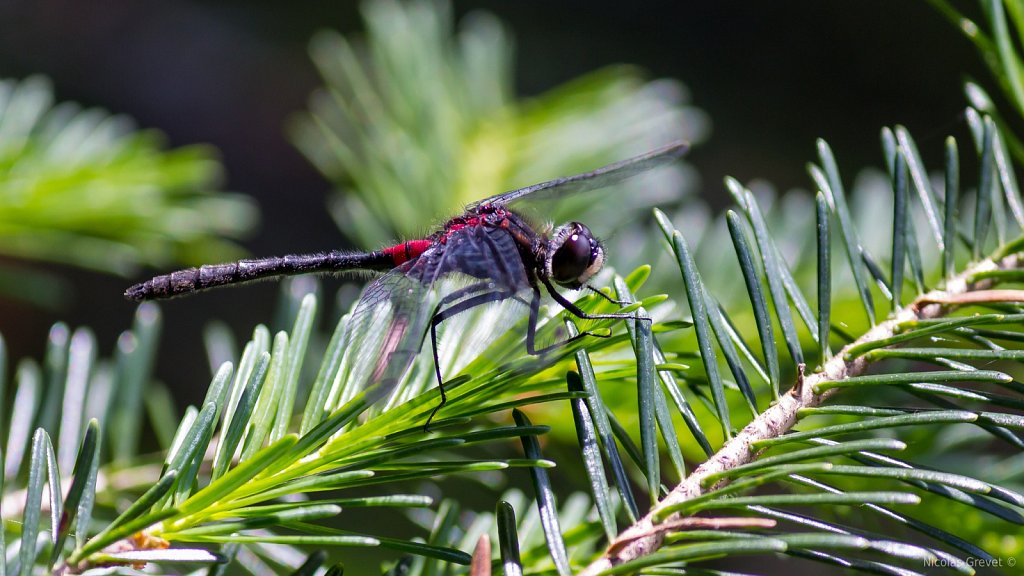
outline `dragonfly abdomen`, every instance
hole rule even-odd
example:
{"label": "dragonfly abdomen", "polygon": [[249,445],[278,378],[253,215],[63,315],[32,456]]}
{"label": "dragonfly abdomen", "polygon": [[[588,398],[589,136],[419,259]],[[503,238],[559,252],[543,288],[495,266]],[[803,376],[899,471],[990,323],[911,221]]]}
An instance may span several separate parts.
{"label": "dragonfly abdomen", "polygon": [[171,298],[230,284],[237,284],[297,274],[339,272],[349,270],[386,270],[393,267],[393,258],[381,251],[362,253],[335,252],[331,253],[291,255],[233,262],[186,269],[155,277],[145,282],[130,286],[125,293],[126,297],[135,301]]}

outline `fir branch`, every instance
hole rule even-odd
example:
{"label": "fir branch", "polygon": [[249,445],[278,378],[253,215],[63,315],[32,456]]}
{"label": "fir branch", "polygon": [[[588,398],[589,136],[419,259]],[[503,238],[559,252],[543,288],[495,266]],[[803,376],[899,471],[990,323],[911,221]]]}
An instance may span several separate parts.
{"label": "fir branch", "polygon": [[[678,485],[646,515],[620,534],[610,545],[607,552],[582,571],[580,576],[593,576],[622,563],[652,554],[660,548],[668,532],[658,528],[665,523],[681,521],[677,513],[662,519],[661,511],[699,496],[728,482],[724,480],[711,486],[705,486],[705,479],[754,461],[761,451],[754,446],[757,442],[784,435],[796,424],[800,410],[820,405],[835,393],[837,387],[816,393],[816,384],[863,375],[870,362],[865,356],[848,359],[846,352],[856,346],[893,337],[904,322],[939,318],[946,315],[959,305],[981,301],[992,301],[990,293],[1011,291],[989,289],[994,283],[990,280],[971,281],[977,274],[995,270],[1012,270],[1021,268],[1022,262],[1016,253],[997,260],[984,260],[949,281],[945,289],[932,291],[920,296],[909,305],[898,311],[847,346],[824,365],[820,371],[806,377],[801,373],[793,387],[773,405],[762,413]],[[994,297],[999,301],[1006,301],[1004,293]],[[1017,302],[1023,294],[1016,294]]]}

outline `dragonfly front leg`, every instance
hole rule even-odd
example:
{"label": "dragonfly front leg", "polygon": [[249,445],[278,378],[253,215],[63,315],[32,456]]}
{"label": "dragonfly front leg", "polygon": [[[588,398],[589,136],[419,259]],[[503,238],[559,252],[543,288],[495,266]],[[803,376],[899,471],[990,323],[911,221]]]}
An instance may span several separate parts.
{"label": "dragonfly front leg", "polygon": [[[582,319],[616,319],[637,320],[643,322],[652,322],[651,318],[638,316],[628,313],[592,314],[587,313],[559,293],[550,283],[547,279],[541,279],[553,299],[557,302],[566,310],[575,316]],[[532,355],[539,355],[566,345],[585,336],[604,337],[609,336],[584,331],[566,340],[543,348],[539,350],[534,350],[534,343],[540,298],[539,288],[535,286],[533,301],[531,305],[529,326],[527,336],[527,351]],[[616,300],[588,285],[588,287],[610,301],[620,305],[625,303]]]}
{"label": "dragonfly front leg", "polygon": [[[562,341],[537,349],[535,344],[541,294],[539,288],[535,286],[533,298],[531,302],[526,341],[527,352],[531,355],[542,355],[551,351],[565,346],[582,338],[589,336],[607,338],[607,334],[597,334],[587,331],[581,332]],[[589,315],[559,295],[555,300],[566,309],[578,317],[585,319],[606,318],[623,318],[644,320],[645,318],[637,318],[630,314],[608,315]],[[548,289],[554,294],[557,294],[549,285]]]}
{"label": "dragonfly front leg", "polygon": [[601,297],[610,302],[619,306],[625,306],[631,303],[626,301],[621,301],[613,298],[599,289],[589,284],[585,284],[584,287]]}
{"label": "dragonfly front leg", "polygon": [[[594,319],[629,319],[641,321],[651,322],[651,318],[639,316],[629,313],[589,314],[577,306],[558,292],[548,279],[544,278],[542,281],[552,298],[562,306],[566,310],[578,318],[591,320]],[[621,304],[623,303],[612,299],[608,296],[592,288],[590,288],[613,303]]]}

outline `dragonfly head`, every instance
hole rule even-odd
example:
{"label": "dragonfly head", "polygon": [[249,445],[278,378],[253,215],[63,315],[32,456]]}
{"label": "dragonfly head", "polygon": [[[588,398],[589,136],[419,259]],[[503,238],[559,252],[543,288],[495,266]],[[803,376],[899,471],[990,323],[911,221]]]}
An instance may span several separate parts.
{"label": "dragonfly head", "polygon": [[599,240],[595,238],[587,226],[578,222],[571,222],[556,228],[548,244],[545,265],[547,276],[560,285],[574,289],[580,288],[595,274],[601,269],[604,263],[604,251]]}

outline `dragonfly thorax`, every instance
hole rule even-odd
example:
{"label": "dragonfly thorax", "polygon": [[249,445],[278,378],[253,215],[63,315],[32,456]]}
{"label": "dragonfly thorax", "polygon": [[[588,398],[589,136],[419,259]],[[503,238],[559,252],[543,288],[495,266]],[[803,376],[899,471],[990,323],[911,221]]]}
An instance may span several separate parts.
{"label": "dragonfly thorax", "polygon": [[547,276],[556,283],[569,288],[578,289],[603,267],[604,259],[604,250],[597,238],[595,238],[587,226],[578,222],[571,222],[557,228],[548,242],[544,266]]}

